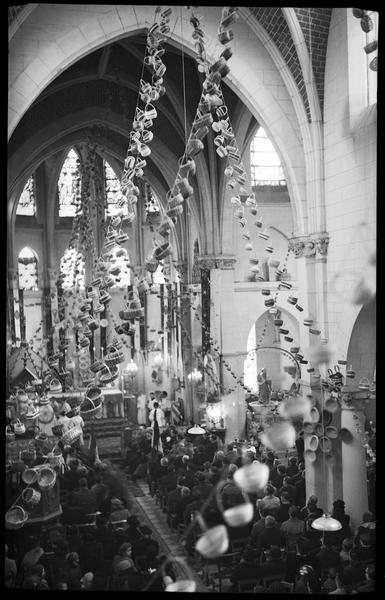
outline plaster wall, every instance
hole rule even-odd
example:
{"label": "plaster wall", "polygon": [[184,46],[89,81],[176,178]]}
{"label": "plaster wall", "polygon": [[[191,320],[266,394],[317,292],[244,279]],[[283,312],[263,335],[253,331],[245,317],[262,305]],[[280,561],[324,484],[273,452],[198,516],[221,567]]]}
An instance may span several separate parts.
{"label": "plaster wall", "polygon": [[[375,250],[376,212],[376,106],[365,107],[365,95],[362,89],[365,85],[364,58],[362,32],[358,22],[352,15],[350,9],[340,8],[333,10],[330,28],[325,73],[324,151],[325,165],[325,203],[327,230],[330,236],[327,262],[329,339],[335,347],[335,359],[346,357],[352,329],[360,308],[350,302],[350,295],[355,285],[367,270],[369,254]],[[355,118],[360,115],[360,122]]]}

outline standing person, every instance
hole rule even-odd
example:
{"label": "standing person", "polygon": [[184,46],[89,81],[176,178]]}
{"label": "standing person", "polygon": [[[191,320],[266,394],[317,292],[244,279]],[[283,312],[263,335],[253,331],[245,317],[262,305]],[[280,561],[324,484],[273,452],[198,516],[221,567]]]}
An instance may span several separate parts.
{"label": "standing person", "polygon": [[157,402],[154,402],[154,406],[149,415],[149,418],[153,432],[152,439],[152,447],[159,451],[163,452],[161,437],[160,437],[166,425],[164,413]]}
{"label": "standing person", "polygon": [[164,413],[165,419],[166,424],[169,425],[171,424],[171,401],[166,390],[165,392],[165,390],[161,392],[160,399],[161,403],[161,407]]}
{"label": "standing person", "polygon": [[138,396],[137,401],[137,419],[138,425],[147,425],[148,421],[147,414],[148,414],[147,407],[147,402],[146,395],[142,393]]}

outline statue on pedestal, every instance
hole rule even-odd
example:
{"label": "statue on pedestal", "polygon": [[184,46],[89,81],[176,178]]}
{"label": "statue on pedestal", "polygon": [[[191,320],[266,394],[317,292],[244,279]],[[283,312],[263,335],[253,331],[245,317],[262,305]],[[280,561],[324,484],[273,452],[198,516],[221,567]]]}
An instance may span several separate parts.
{"label": "statue on pedestal", "polygon": [[269,380],[267,376],[266,369],[262,368],[257,375],[257,379],[259,391],[259,402],[264,405],[269,403],[271,394],[271,380]]}

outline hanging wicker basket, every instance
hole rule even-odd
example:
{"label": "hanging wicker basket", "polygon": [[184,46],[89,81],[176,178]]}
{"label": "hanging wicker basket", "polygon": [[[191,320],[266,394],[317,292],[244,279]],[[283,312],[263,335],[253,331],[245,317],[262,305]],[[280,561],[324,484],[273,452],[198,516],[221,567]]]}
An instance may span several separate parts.
{"label": "hanging wicker basket", "polygon": [[28,519],[28,513],[20,506],[16,505],[7,511],[5,518],[5,525],[7,529],[15,530],[21,528],[25,523]]}
{"label": "hanging wicker basket", "polygon": [[22,435],[25,433],[26,429],[25,425],[18,419],[17,419],[13,426],[14,428],[14,433],[17,435]]}
{"label": "hanging wicker basket", "polygon": [[6,427],[6,442],[14,442],[15,440],[15,434],[12,430],[9,424]]}
{"label": "hanging wicker basket", "polygon": [[48,460],[51,467],[56,467],[60,466],[63,462],[63,456],[61,450],[57,448],[52,450],[53,451],[48,454]]}
{"label": "hanging wicker basket", "polygon": [[369,64],[369,68],[373,71],[377,72],[378,70],[378,58],[377,56],[373,58]]}
{"label": "hanging wicker basket", "polygon": [[67,429],[63,434],[61,440],[64,445],[70,445],[74,443],[80,438],[82,434],[82,430],[80,426],[73,425],[73,427]]}
{"label": "hanging wicker basket", "polygon": [[85,399],[80,406],[80,412],[81,416],[89,416],[93,415],[97,413],[101,407],[103,402],[103,396],[100,388],[96,388],[100,392],[98,396],[91,397],[87,392]]}
{"label": "hanging wicker basket", "polygon": [[45,466],[39,470],[37,478],[37,483],[42,491],[46,491],[53,488],[55,484],[56,480],[56,473],[51,467]]}
{"label": "hanging wicker basket", "polygon": [[377,50],[378,46],[378,42],[377,40],[373,40],[364,46],[364,49],[367,54],[369,54],[374,51]]}
{"label": "hanging wicker basket", "polygon": [[25,469],[21,476],[23,482],[27,485],[31,485],[37,482],[37,470],[32,468],[28,468],[26,469]]}
{"label": "hanging wicker basket", "polygon": [[113,346],[109,346],[108,348],[108,352],[106,354],[104,358],[105,362],[108,367],[114,367],[118,365],[120,363],[124,361],[124,353],[120,350]]}
{"label": "hanging wicker basket", "polygon": [[33,507],[39,504],[41,497],[41,492],[33,488],[29,487],[28,487],[23,490],[22,495],[22,497],[21,495],[23,501],[27,506],[32,507]]}
{"label": "hanging wicker basket", "polygon": [[106,365],[104,371],[100,374],[99,378],[99,382],[104,385],[113,381],[118,377],[119,373],[119,368],[120,367],[116,366],[110,368]]}

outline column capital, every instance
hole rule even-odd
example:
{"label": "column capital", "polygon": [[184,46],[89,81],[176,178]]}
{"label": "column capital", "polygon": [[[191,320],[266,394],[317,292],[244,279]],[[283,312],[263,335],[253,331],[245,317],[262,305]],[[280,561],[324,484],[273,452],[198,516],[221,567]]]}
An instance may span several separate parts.
{"label": "column capital", "polygon": [[327,255],[329,240],[329,236],[325,231],[320,233],[316,233],[300,236],[296,236],[289,239],[289,248],[294,254],[296,259],[303,257],[307,258],[316,257],[323,257]]}

